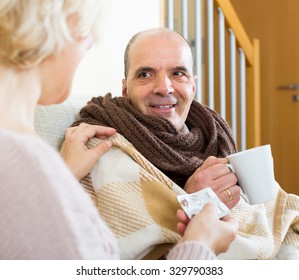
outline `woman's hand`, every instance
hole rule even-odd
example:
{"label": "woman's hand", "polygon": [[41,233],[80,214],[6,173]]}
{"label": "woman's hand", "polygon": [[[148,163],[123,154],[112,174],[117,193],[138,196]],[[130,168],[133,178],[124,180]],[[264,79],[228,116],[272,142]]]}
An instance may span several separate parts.
{"label": "woman's hand", "polygon": [[177,231],[183,237],[179,242],[193,241],[197,241],[208,247],[217,255],[228,250],[229,246],[236,236],[238,228],[238,225],[235,219],[230,215],[225,216],[220,220],[217,215],[216,206],[212,203],[206,203],[203,208],[201,212],[195,216],[190,220],[182,209],[177,210],[177,216],[179,220],[177,227]]}
{"label": "woman's hand", "polygon": [[[108,138],[116,133],[116,130],[112,128],[95,125],[91,125],[83,123],[76,127],[67,128],[65,134],[65,139],[63,143],[61,148],[60,153],[64,160],[71,170],[76,178],[79,180],[86,176],[91,170],[94,166],[99,158],[105,153],[110,150],[112,144]],[[87,148],[86,143],[93,137],[97,137],[105,140],[96,146],[90,149]]]}

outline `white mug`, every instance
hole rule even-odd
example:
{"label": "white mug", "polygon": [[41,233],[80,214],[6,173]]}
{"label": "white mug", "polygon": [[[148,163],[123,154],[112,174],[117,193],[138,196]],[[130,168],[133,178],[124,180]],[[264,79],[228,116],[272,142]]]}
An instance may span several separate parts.
{"label": "white mug", "polygon": [[247,197],[250,204],[257,204],[267,202],[271,200],[275,199],[277,192],[278,188],[275,180],[273,159],[270,145],[265,145],[246,150],[227,156],[229,162],[228,166],[235,174],[238,180],[239,185]]}

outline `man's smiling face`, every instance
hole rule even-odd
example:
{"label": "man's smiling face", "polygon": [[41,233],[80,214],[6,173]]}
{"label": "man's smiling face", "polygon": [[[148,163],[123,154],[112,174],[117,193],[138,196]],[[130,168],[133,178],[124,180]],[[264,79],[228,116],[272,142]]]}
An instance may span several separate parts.
{"label": "man's smiling face", "polygon": [[182,131],[196,90],[193,72],[193,63],[192,54],[189,46],[185,40],[176,33],[169,31],[159,31],[157,32],[141,34],[133,43],[130,48],[128,55],[128,70],[126,79],[123,82],[123,87],[122,92],[124,96],[129,98],[132,105],[146,115],[155,116],[159,116],[169,120],[176,128],[178,132]]}

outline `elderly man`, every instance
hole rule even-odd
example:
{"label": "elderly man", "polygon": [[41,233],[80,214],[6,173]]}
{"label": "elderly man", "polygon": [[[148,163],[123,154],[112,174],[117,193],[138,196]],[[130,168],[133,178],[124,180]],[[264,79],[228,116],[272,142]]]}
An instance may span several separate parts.
{"label": "elderly man", "polygon": [[[74,125],[81,123],[99,124],[115,128],[119,135],[111,139],[114,147],[110,153],[102,157],[89,178],[84,181],[99,207],[100,211],[120,241],[135,242],[135,248],[122,248],[124,258],[141,258],[148,254],[156,244],[175,243],[177,239],[174,226],[176,223],[175,212],[179,206],[176,202],[176,195],[183,192],[191,193],[210,186],[230,209],[240,201],[240,189],[235,175],[229,170],[225,156],[237,150],[228,125],[217,113],[193,100],[196,91],[192,52],[188,43],[180,34],[166,29],[152,29],[135,34],[128,44],[125,53],[125,78],[122,85],[122,97],[112,98],[110,94],[92,99],[80,112],[80,118]],[[125,227],[134,227],[136,211],[142,221],[133,232],[127,233]],[[162,257],[160,248],[158,255],[150,255],[150,258]],[[138,184],[139,192],[127,194],[135,189]],[[142,206],[136,206],[139,200],[143,201]],[[158,238],[151,233],[159,231]],[[138,246],[138,234],[142,237]],[[152,237],[146,240],[147,234]],[[125,201],[129,201],[127,205],[123,205]],[[159,224],[158,229],[153,224]],[[144,210],[138,211],[145,205]],[[136,171],[136,162],[139,169]],[[162,187],[157,187],[160,183]],[[130,207],[135,207],[133,211]]]}
{"label": "elderly man", "polygon": [[[145,157],[186,191],[190,193],[209,186],[214,190],[224,203],[231,209],[240,200],[240,191],[236,177],[226,166],[227,161],[224,157],[229,154],[236,151],[235,144],[228,126],[219,115],[194,101],[196,91],[192,52],[188,43],[182,36],[175,32],[167,29],[151,29],[139,33],[132,37],[126,48],[124,60],[125,70],[125,78],[122,85],[122,94],[124,98],[118,98],[110,99],[110,95],[99,97],[97,102],[104,103],[98,107],[107,111],[108,102],[119,114],[107,116],[108,112],[91,117],[87,116],[92,103],[82,110],[81,119],[76,122],[99,123],[113,127],[136,147]],[[122,123],[115,121],[119,118]],[[124,118],[119,117],[121,112]]]}

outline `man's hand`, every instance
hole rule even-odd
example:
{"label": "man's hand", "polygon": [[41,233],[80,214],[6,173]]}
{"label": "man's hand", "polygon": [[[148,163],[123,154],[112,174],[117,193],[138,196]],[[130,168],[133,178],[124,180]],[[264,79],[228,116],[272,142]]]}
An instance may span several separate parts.
{"label": "man's hand", "polygon": [[227,165],[228,162],[226,158],[217,158],[213,156],[209,156],[204,162],[189,178],[186,183],[184,189],[188,193],[192,193],[200,190],[207,187],[211,187],[213,190],[222,201],[224,203],[231,209],[239,202],[240,198],[240,193],[241,189],[237,184],[237,179],[234,173],[233,174]]}
{"label": "man's hand", "polygon": [[[107,137],[114,135],[116,132],[116,130],[112,128],[95,125],[91,125],[83,123],[82,122],[79,126],[66,129],[65,138],[60,153],[64,160],[78,180],[82,179],[84,177],[89,173],[96,163],[97,160],[105,153],[110,150],[112,145]],[[97,137],[102,139],[106,139],[99,144],[95,147],[90,149],[87,148],[86,143],[93,137]]]}

